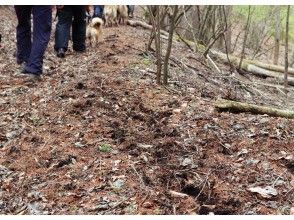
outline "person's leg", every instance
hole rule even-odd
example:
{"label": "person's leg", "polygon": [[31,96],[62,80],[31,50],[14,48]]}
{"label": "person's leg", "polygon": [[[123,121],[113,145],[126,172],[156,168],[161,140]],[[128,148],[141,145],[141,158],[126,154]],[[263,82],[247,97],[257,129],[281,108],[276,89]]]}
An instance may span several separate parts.
{"label": "person's leg", "polygon": [[15,11],[17,16],[18,22],[16,33],[17,43],[17,51],[16,55],[17,59],[17,63],[20,64],[28,61],[31,51],[31,13],[32,7],[30,6],[15,6]]}
{"label": "person's leg", "polygon": [[66,51],[68,47],[68,42],[70,38],[70,29],[72,22],[73,11],[72,10],[72,6],[64,6],[64,8],[59,10],[58,13],[58,22],[56,26],[55,37],[55,44],[54,49],[57,51],[62,48]]}
{"label": "person's leg", "polygon": [[94,13],[93,17],[98,17],[102,18],[103,12],[103,6],[101,5],[95,5],[94,8]]}
{"label": "person's leg", "polygon": [[42,73],[43,59],[46,48],[47,48],[50,37],[52,22],[52,10],[51,6],[33,6],[32,8],[33,20],[33,40],[32,45],[31,52],[27,65],[25,66],[25,70],[31,73],[38,74]]}
{"label": "person's leg", "polygon": [[133,5],[127,5],[128,9],[128,14],[130,18],[133,18],[134,14],[133,16],[135,6]]}
{"label": "person's leg", "polygon": [[86,18],[85,12],[86,14],[85,7],[83,6],[74,6],[74,18],[72,26],[72,31],[73,49],[76,51],[81,52],[85,51],[86,47],[85,41],[86,39],[86,22],[85,18]]}

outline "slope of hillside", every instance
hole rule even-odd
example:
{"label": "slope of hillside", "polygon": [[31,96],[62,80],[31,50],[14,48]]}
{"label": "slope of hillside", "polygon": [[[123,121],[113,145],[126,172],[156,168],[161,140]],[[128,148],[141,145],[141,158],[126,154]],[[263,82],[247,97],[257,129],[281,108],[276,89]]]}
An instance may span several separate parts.
{"label": "slope of hillside", "polygon": [[[211,212],[215,214],[288,214],[294,205],[294,172],[293,167],[294,121],[260,115],[221,113],[216,112],[213,106],[215,98],[221,97],[284,108],[294,108],[293,89],[290,89],[289,99],[285,100],[279,88],[254,83],[265,82],[249,75],[243,76],[228,73],[218,74],[205,63],[200,54],[194,54],[179,42],[175,42],[171,62],[171,84],[168,88],[155,85],[155,73],[154,55],[145,53],[144,48],[150,32],[142,29],[125,26],[107,28],[104,32],[104,39],[97,48],[90,48],[83,54],[69,53],[65,60],[57,59],[53,51],[53,34],[45,59],[45,74],[41,82],[34,84],[25,84],[17,74],[19,67],[15,62],[15,18],[12,10],[0,8],[0,22],[3,44],[0,55],[0,214],[207,214]],[[278,194],[267,199],[249,191],[249,187],[263,187],[272,186]],[[226,72],[229,68],[221,64],[217,64]]]}

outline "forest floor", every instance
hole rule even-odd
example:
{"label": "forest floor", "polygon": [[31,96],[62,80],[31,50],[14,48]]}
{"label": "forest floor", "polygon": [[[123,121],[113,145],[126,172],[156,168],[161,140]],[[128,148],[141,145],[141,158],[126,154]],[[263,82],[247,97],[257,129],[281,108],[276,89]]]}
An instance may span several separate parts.
{"label": "forest floor", "polygon": [[[27,84],[18,76],[19,69],[13,56],[15,52],[15,31],[16,21],[13,11],[1,8],[0,25],[3,38],[0,59],[0,214],[210,214],[289,214],[294,206],[294,120],[242,113],[217,112],[214,108],[214,101],[219,97],[281,108],[294,109],[293,86],[287,100],[280,87],[264,85],[274,83],[267,79],[259,79],[247,74],[243,76],[229,72],[227,66],[217,63],[224,72],[220,74],[211,69],[199,54],[193,54],[183,43],[175,42],[171,60],[171,84],[167,87],[157,86],[155,82],[155,60],[153,54],[143,52],[148,39],[149,31],[128,26],[105,28],[103,41],[95,48],[89,48],[86,53],[80,54],[69,51],[65,59],[58,59],[53,50],[54,32],[44,60],[45,75],[40,82]],[[267,187],[265,198],[249,189],[254,187]]]}

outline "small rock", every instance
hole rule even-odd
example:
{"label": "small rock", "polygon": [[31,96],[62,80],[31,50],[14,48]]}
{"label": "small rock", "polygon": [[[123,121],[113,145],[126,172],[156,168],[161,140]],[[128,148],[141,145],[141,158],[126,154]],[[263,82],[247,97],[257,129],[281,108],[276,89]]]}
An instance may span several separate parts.
{"label": "small rock", "polygon": [[174,108],[173,113],[181,113],[181,109],[175,109]]}
{"label": "small rock", "polygon": [[101,205],[97,205],[91,208],[90,210],[93,211],[101,211],[109,209],[109,205],[107,204],[99,204]]}
{"label": "small rock", "polygon": [[187,88],[187,91],[193,93],[197,92],[196,91],[196,89],[194,88]]}
{"label": "small rock", "polygon": [[275,184],[275,186],[280,186],[285,184],[285,181],[281,180],[277,180]]}
{"label": "small rock", "polygon": [[238,124],[234,124],[236,125],[233,125],[234,130],[239,130],[244,129],[244,125]]}
{"label": "small rock", "polygon": [[247,159],[245,163],[247,164],[245,165],[254,165],[260,162],[260,160],[250,159],[248,161]]}
{"label": "small rock", "polygon": [[10,140],[15,138],[20,134],[16,131],[12,131],[7,133],[6,134],[6,138]]}
{"label": "small rock", "polygon": [[264,170],[268,170],[270,167],[269,163],[267,162],[262,162],[262,164],[261,165]]}
{"label": "small rock", "polygon": [[155,147],[152,145],[150,145],[138,143],[137,146],[140,148],[147,149]]}
{"label": "small rock", "polygon": [[76,147],[81,148],[85,146],[85,145],[80,142],[76,142],[75,145]]}
{"label": "small rock", "polygon": [[181,165],[184,166],[192,165],[192,160],[190,158],[186,158],[182,161]]}
{"label": "small rock", "polygon": [[273,208],[274,209],[278,209],[278,207],[277,202],[273,201],[269,201],[267,204],[267,206]]}
{"label": "small rock", "polygon": [[116,155],[120,152],[118,150],[112,150],[112,154]]}
{"label": "small rock", "polygon": [[119,189],[120,189],[124,186],[125,182],[124,180],[120,179],[116,180],[113,184],[113,187]]}
{"label": "small rock", "polygon": [[28,198],[39,199],[42,197],[41,193],[37,191],[34,191],[30,192],[27,194]]}
{"label": "small rock", "polygon": [[148,157],[146,155],[142,155],[141,157],[143,161],[147,163],[148,161]]}
{"label": "small rock", "polygon": [[36,203],[29,203],[27,207],[30,215],[38,215],[42,214],[42,210],[41,212],[39,205]]}
{"label": "small rock", "polygon": [[181,106],[182,108],[186,108],[188,105],[187,101],[186,103],[185,101]]}
{"label": "small rock", "polygon": [[243,149],[237,153],[237,157],[242,156],[248,153],[248,150],[247,149]]}
{"label": "small rock", "polygon": [[278,127],[276,128],[283,129],[285,128],[285,124],[284,124],[281,123],[276,126]]}

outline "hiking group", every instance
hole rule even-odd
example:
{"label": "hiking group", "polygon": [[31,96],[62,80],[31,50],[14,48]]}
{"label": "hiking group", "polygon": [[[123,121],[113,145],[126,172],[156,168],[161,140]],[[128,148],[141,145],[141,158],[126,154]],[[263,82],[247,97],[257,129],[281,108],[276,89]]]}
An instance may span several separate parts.
{"label": "hiking group", "polygon": [[[91,6],[72,5],[56,6],[57,7],[41,5],[43,6],[27,6],[17,5],[19,6],[14,6],[18,23],[16,30],[16,41],[17,39],[16,48],[17,46],[16,58],[17,64],[21,65],[21,74],[26,77],[39,77],[43,72],[43,60],[45,52],[49,42],[52,28],[52,13],[55,7],[57,11],[56,14],[58,18],[55,33],[55,40],[54,49],[58,58],[64,58],[68,47],[68,43],[71,37],[73,44],[73,50],[81,53],[86,50],[87,17],[91,19],[98,18],[104,19],[103,11],[105,6],[99,5],[93,6],[93,14],[91,17]],[[129,17],[133,17],[134,7],[133,5],[125,6]],[[31,29],[31,15],[32,17],[33,29]],[[72,36],[69,35],[72,29]]]}

